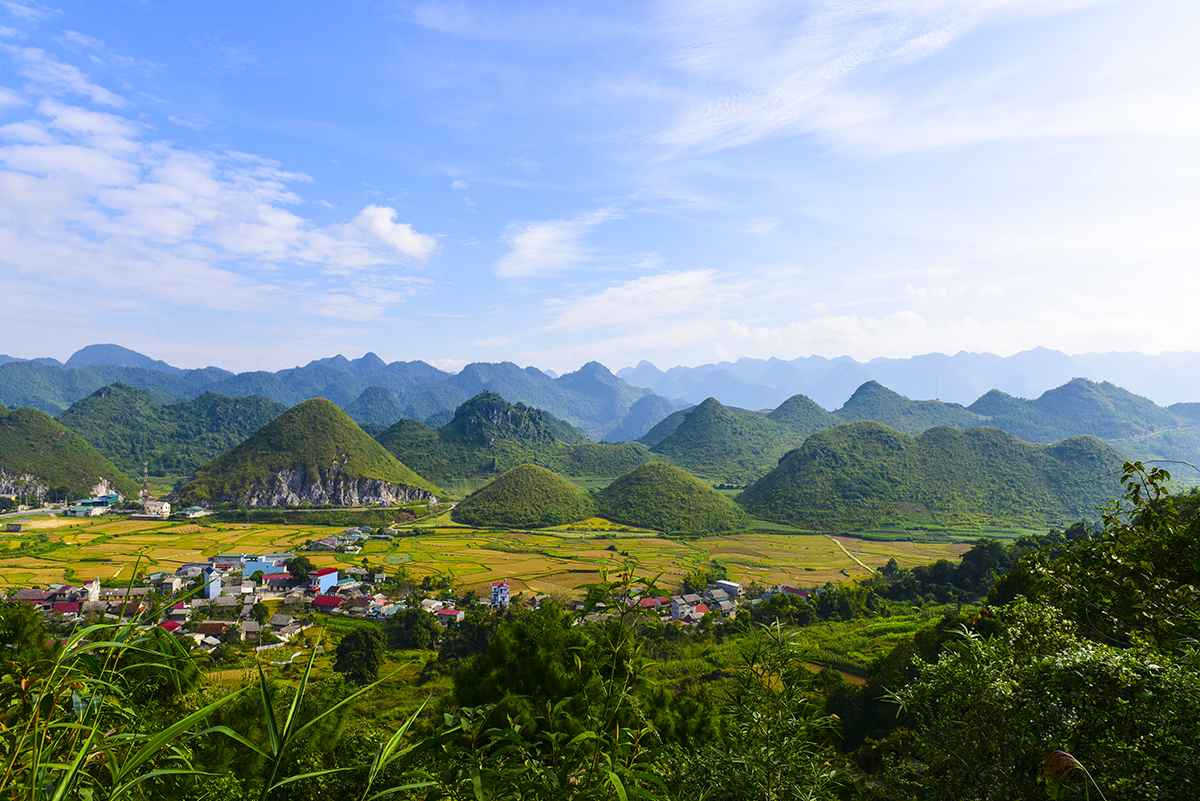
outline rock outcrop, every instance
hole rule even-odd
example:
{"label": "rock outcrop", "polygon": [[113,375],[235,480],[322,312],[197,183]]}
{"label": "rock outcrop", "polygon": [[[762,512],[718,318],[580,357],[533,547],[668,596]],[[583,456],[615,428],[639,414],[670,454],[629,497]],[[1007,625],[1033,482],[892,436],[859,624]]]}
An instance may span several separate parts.
{"label": "rock outcrop", "polygon": [[0,495],[14,497],[36,496],[39,500],[44,498],[50,489],[48,483],[44,478],[27,473],[11,473],[0,469]]}
{"label": "rock outcrop", "polygon": [[[344,476],[335,468],[325,471],[317,471],[315,475],[303,468],[287,468],[256,481],[243,492],[217,495],[200,504],[205,505],[234,502],[254,507],[272,507],[306,505],[367,506],[380,504],[393,505],[415,502],[438,503],[438,498],[427,490],[393,483],[380,479]],[[182,500],[172,495],[171,500]]]}

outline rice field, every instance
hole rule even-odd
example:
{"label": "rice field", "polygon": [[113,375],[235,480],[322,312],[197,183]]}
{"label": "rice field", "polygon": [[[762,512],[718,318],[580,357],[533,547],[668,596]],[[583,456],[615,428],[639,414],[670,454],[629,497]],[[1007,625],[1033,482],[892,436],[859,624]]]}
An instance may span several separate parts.
{"label": "rice field", "polygon": [[[666,539],[647,532],[607,531],[601,520],[594,527],[532,532],[479,531],[450,524],[447,518],[425,521],[391,542],[371,540],[358,555],[311,552],[305,554],[319,567],[365,563],[390,574],[403,569],[411,579],[446,576],[459,588],[490,595],[490,582],[508,578],[513,592],[542,593],[566,597],[579,595],[583,586],[600,581],[605,571],[613,573],[632,560],[642,575],[659,575],[660,588],[674,592],[684,575],[712,559],[725,564],[733,581],[810,586],[861,578],[893,557],[904,568],[945,558],[954,560],[970,546],[960,543],[883,542],[812,534],[758,532],[690,539]],[[21,534],[0,534],[0,588],[131,577],[137,572],[173,571],[186,562],[201,561],[220,552],[300,551],[305,542],[340,531],[322,526],[147,521],[51,518],[30,522]]]}

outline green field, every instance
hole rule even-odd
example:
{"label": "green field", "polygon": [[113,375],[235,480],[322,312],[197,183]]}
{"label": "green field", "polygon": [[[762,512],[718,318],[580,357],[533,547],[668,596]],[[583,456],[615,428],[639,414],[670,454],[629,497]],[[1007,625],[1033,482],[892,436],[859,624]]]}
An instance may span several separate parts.
{"label": "green field", "polygon": [[[952,542],[917,543],[764,531],[684,539],[670,539],[597,520],[541,532],[480,531],[453,524],[444,513],[408,527],[395,541],[368,541],[359,555],[318,552],[307,554],[317,566],[366,562],[391,574],[402,566],[412,579],[447,575],[460,588],[490,594],[489,582],[508,578],[515,592],[546,593],[567,598],[579,595],[580,587],[600,580],[603,570],[615,570],[632,559],[639,563],[644,574],[660,574],[663,591],[675,591],[684,575],[714,558],[727,566],[732,580],[768,585],[783,582],[809,586],[861,578],[893,557],[904,568],[945,558],[956,559],[969,546]],[[28,521],[22,534],[0,534],[0,588],[128,577],[135,571],[173,571],[182,564],[224,552],[294,551],[307,542],[341,530],[322,526],[114,520],[45,518]]]}

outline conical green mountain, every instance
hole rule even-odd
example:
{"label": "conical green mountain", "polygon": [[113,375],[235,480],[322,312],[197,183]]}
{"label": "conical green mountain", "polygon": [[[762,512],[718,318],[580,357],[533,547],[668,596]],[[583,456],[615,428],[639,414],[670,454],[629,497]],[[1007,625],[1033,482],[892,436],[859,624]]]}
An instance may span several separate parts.
{"label": "conical green mountain", "polygon": [[818,431],[825,430],[838,425],[841,421],[830,412],[805,395],[798,394],[792,396],[766,415],[767,418],[801,436],[806,437]]}
{"label": "conical green mountain", "polygon": [[1121,493],[1116,477],[1124,460],[1117,450],[1093,437],[1073,437],[1051,446],[1032,445],[996,428],[978,427],[962,430],[939,426],[914,437],[874,422],[865,421],[848,424],[813,435],[799,448],[786,455],[777,468],[743,492],[738,501],[754,516],[823,531],[848,531],[874,527],[936,525],[1062,526],[1083,518],[1097,518],[1096,507]]}
{"label": "conical green mountain", "polygon": [[452,519],[456,522],[482,527],[541,528],[571,523],[594,516],[597,512],[597,505],[591,495],[555,473],[534,465],[522,465],[505,473],[458,504],[452,512]]}
{"label": "conical green mountain", "polygon": [[983,420],[960,405],[933,400],[912,400],[889,389],[874,381],[868,381],[860,386],[842,408],[832,413],[841,422],[868,420],[878,422],[902,432],[916,434],[936,426],[951,426],[960,428],[983,424]]}
{"label": "conical green mountain", "polygon": [[623,475],[598,494],[602,516],[625,524],[672,533],[702,533],[737,530],[745,527],[747,518],[743,510],[727,498],[678,467],[662,463],[649,463]]}
{"label": "conical green mountain", "polygon": [[189,504],[241,503],[253,506],[278,506],[308,503],[352,506],[382,503],[395,503],[434,498],[438,489],[404,465],[368,435],[331,401],[315,398],[296,405],[238,446],[203,466],[172,497]]}
{"label": "conical green mountain", "polygon": [[401,420],[376,438],[388,451],[424,475],[440,482],[491,477],[523,464],[535,464],[563,474],[615,476],[653,458],[644,447],[630,443],[591,443],[582,432],[548,412],[519,403],[511,404],[498,394],[486,391],[460,405],[452,420],[438,430],[413,420]]}
{"label": "conical green mountain", "polygon": [[0,494],[20,496],[30,495],[42,498],[64,499],[68,495],[73,498],[115,490],[126,497],[137,496],[138,485],[84,440],[42,412],[28,407],[0,413]]}
{"label": "conical green mountain", "polygon": [[[674,430],[650,449],[698,475],[717,483],[744,484],[763,476],[776,465],[782,455],[802,442],[808,432],[798,431],[765,415],[727,407],[712,397],[686,412],[682,420]],[[789,422],[793,422],[786,412],[781,416]]]}

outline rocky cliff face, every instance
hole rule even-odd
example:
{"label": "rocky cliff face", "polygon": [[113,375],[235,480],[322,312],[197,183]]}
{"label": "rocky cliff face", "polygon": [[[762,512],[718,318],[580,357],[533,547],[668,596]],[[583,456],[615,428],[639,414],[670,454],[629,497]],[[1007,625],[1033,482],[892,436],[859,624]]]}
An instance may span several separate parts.
{"label": "rocky cliff face", "polygon": [[399,504],[417,501],[437,503],[438,499],[431,493],[421,489],[399,485],[379,479],[343,477],[336,467],[313,475],[302,469],[290,468],[256,481],[245,492],[210,498],[210,504],[235,502],[257,507],[292,506],[306,504],[318,505],[329,504],[340,506],[366,506],[378,504]]}
{"label": "rocky cliff face", "polygon": [[[0,495],[16,497],[33,496],[40,500],[44,500],[50,488],[47,480],[41,477],[25,473],[10,473],[6,471],[0,470]],[[90,488],[90,493],[94,496],[109,494],[119,492],[113,484],[107,479],[100,477],[95,485]]]}
{"label": "rocky cliff face", "polygon": [[10,473],[6,471],[0,470],[0,495],[16,497],[20,497],[32,495],[40,499],[44,498],[49,489],[48,484],[44,478],[25,473]]}

